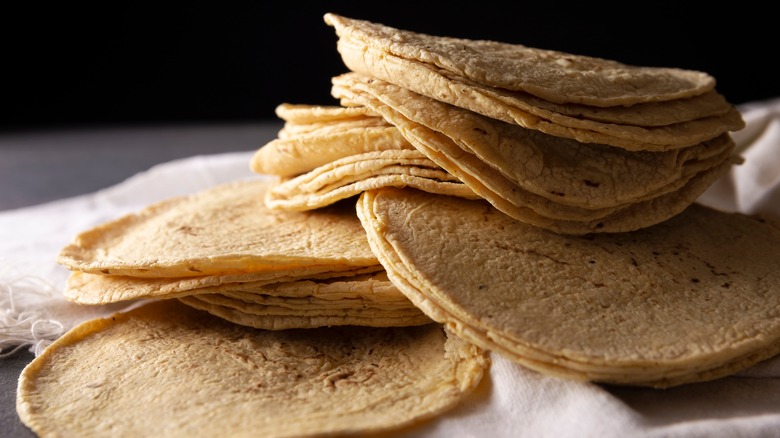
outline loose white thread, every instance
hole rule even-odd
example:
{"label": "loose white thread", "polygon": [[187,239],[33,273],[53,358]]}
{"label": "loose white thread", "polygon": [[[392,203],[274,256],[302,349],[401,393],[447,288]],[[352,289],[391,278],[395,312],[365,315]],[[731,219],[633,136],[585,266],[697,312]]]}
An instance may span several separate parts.
{"label": "loose white thread", "polygon": [[22,298],[37,296],[43,298],[54,297],[56,292],[54,286],[41,277],[20,274],[8,266],[0,271],[0,359],[11,356],[22,348],[26,347],[37,356],[52,342],[64,333],[64,325],[58,321],[47,318],[46,312],[40,309],[21,309]]}

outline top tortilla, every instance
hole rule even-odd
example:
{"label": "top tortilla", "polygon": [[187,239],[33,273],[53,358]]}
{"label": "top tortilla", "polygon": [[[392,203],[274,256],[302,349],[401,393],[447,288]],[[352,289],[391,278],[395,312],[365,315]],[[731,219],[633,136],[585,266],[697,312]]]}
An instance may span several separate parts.
{"label": "top tortilla", "polygon": [[435,36],[403,30],[363,20],[352,19],[328,12],[324,17],[326,24],[333,26],[339,37],[355,39],[394,55],[431,64],[482,84],[510,90],[523,91],[555,103],[576,103],[598,106],[632,105],[638,103],[664,101],[697,96],[715,88],[715,79],[707,73],[674,68],[631,66],[616,61],[528,47],[518,44]]}
{"label": "top tortilla", "polygon": [[727,115],[733,105],[714,89],[693,97],[668,101],[639,103],[629,106],[616,106],[600,107],[570,103],[558,104],[521,91],[514,91],[484,85],[423,62],[399,57],[356,41],[342,38],[337,41],[337,49],[345,65],[352,71],[366,74],[395,84],[422,94],[488,115],[493,112],[487,107],[494,106],[510,108],[518,122],[539,117],[564,126],[589,129],[603,130],[602,123],[648,127],[669,125],[703,118]]}

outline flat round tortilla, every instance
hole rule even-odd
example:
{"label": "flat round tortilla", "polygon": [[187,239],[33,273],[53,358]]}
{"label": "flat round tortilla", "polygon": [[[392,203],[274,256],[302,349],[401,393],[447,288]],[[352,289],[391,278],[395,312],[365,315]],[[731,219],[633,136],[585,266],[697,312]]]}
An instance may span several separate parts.
{"label": "flat round tortilla", "polygon": [[287,117],[294,115],[308,122],[292,125],[288,122],[275,139],[267,143],[257,150],[250,161],[250,169],[255,173],[291,177],[312,171],[316,168],[345,157],[373,151],[413,149],[406,139],[391,125],[378,115],[342,119],[337,117],[340,114],[367,114],[372,113],[365,107],[352,107],[288,105],[280,105],[276,112]]}
{"label": "flat round tortilla", "polygon": [[377,115],[366,108],[360,107],[344,107],[321,105],[282,103],[275,108],[275,114],[281,119],[288,123],[297,124],[308,124],[334,122],[353,120],[357,120],[377,117]]}
{"label": "flat round tortilla", "polygon": [[676,217],[655,226],[628,233],[569,236],[552,233],[509,218],[486,203],[391,188],[363,193],[357,207],[373,248],[395,285],[432,319],[447,324],[457,335],[544,373],[579,379],[621,384],[664,387],[727,376],[780,352],[780,224],[763,219],[721,212],[695,204]]}
{"label": "flat round tortilla", "polygon": [[483,351],[454,337],[437,324],[403,328],[383,328],[349,327],[278,331],[257,330],[224,321],[171,300],[152,303],[129,312],[83,323],[61,337],[28,365],[20,376],[16,407],[21,420],[38,436],[95,436],[248,437],[313,436],[390,431],[433,418],[462,402],[480,381],[489,363]]}
{"label": "flat round tortilla", "polygon": [[333,131],[323,134],[312,134],[288,136],[287,138],[277,138],[267,143],[257,150],[250,160],[250,169],[255,173],[288,177],[293,177],[308,172],[333,161],[353,155],[373,151],[413,149],[406,139],[392,126],[383,126],[379,127],[364,127]]}
{"label": "flat round tortilla", "polygon": [[355,128],[386,127],[387,123],[379,116],[366,108],[357,106],[330,106],[283,103],[276,107],[276,115],[286,122],[277,134],[279,139],[287,139],[297,136],[313,134],[321,135],[344,131]]}
{"label": "flat round tortilla", "polygon": [[632,66],[615,61],[493,41],[473,40],[429,35],[395,28],[377,23],[349,18],[328,12],[323,18],[326,23],[334,28],[339,38],[352,39],[397,56],[430,64],[484,85],[511,90],[523,91],[552,102],[585,104],[595,106],[633,105],[638,103],[671,100],[696,96],[712,90],[716,80],[707,73],[673,68]]}
{"label": "flat round tortilla", "polygon": [[339,267],[350,266],[355,268],[377,265],[354,211],[354,204],[339,204],[315,211],[298,213],[271,210],[265,207],[264,196],[270,182],[266,179],[251,179],[219,185],[195,194],[166,200],[149,206],[138,212],[110,221],[78,234],[59,254],[57,261],[69,269],[90,273],[153,277],[186,277],[235,274],[323,266]]}

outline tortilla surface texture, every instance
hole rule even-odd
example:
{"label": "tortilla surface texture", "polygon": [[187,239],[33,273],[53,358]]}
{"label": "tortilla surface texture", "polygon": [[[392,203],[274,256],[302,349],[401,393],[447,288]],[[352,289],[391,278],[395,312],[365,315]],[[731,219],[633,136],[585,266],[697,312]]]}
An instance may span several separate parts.
{"label": "tortilla surface texture", "polygon": [[265,207],[264,196],[270,182],[265,179],[249,179],[220,185],[195,194],[166,200],[149,206],[140,211],[105,223],[80,233],[59,253],[58,262],[71,270],[91,273],[148,277],[187,277],[232,274],[329,266],[337,270],[347,266],[355,268],[378,265],[369,247],[352,204],[333,205],[316,211],[296,213],[271,210]]}
{"label": "tortilla surface texture", "polygon": [[694,204],[678,216],[652,227],[628,233],[564,236],[515,221],[484,202],[432,195],[412,190],[384,189],[362,194],[357,209],[375,252],[398,288],[427,315],[472,342],[541,372],[571,378],[619,384],[662,387],[709,380],[729,375],[780,352],[780,225],[769,220],[721,212]]}
{"label": "tortilla surface texture", "polygon": [[268,331],[248,328],[213,317],[172,300],[149,304],[112,317],[85,322],[68,332],[26,367],[19,380],[17,410],[23,422],[40,436],[156,436],[187,437],[314,436],[388,431],[429,419],[460,403],[479,383],[490,361],[481,350],[448,334],[440,324],[428,324],[420,327],[375,329],[347,327],[311,330]]}

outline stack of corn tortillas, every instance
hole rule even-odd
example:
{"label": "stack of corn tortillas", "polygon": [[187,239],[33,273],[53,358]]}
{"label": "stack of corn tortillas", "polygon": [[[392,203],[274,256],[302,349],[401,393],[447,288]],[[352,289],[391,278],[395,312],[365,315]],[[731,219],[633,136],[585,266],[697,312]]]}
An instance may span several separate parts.
{"label": "stack of corn tortillas", "polygon": [[414,425],[454,407],[479,384],[489,363],[486,351],[450,333],[442,324],[435,324],[391,283],[372,251],[353,204],[338,203],[310,212],[287,212],[268,209],[263,202],[269,183],[265,177],[220,185],[189,196],[171,198],[80,233],[60,253],[57,261],[71,270],[64,293],[73,302],[95,305],[140,299],[134,310],[80,324],[50,346],[25,369],[19,380],[17,407],[21,420],[40,436],[57,435],[211,436],[222,433],[232,436],[301,436],[379,432]]}
{"label": "stack of corn tortillas", "polygon": [[256,173],[274,175],[284,178],[268,190],[265,203],[271,208],[292,211],[303,211],[323,207],[371,189],[390,186],[411,187],[430,192],[473,198],[478,197],[470,188],[453,175],[447,172],[410,144],[400,131],[380,116],[364,107],[332,107],[282,104],[276,109],[277,115],[286,122],[276,139],[257,150],[249,165]]}
{"label": "stack of corn tortillas", "polygon": [[[395,285],[432,319],[447,324],[455,334],[539,371],[564,377],[620,384],[665,387],[724,376],[777,353],[778,326],[774,312],[777,292],[770,279],[778,268],[776,225],[695,206],[694,201],[738,160],[730,133],[743,127],[741,115],[715,89],[715,79],[705,73],[676,69],[626,66],[617,62],[488,41],[473,41],[419,34],[327,13],[325,20],[338,33],[338,50],[350,72],[333,78],[332,91],[341,108],[283,104],[276,111],[286,123],[278,138],[257,151],[250,166],[257,172],[281,177],[269,191],[265,204],[274,209],[304,210],[318,208],[362,192],[357,208],[373,249]],[[403,169],[402,152],[418,153],[471,190],[461,194],[442,189],[449,178],[425,185],[398,177],[379,180],[377,169]],[[721,248],[745,244],[745,254],[764,254],[749,269],[737,266]],[[318,144],[326,145],[323,154],[307,154]],[[736,303],[755,302],[754,309]]]}
{"label": "stack of corn tortillas", "polygon": [[400,87],[365,76],[349,74],[334,79],[334,92],[369,106],[395,123],[419,149],[503,212],[526,223],[568,234],[629,231],[658,223],[678,213],[692,202],[732,165],[734,143],[726,134],[686,149],[657,152],[645,151],[633,152],[607,145],[584,143],[502,122],[419,95]]}
{"label": "stack of corn tortillas", "polygon": [[61,252],[57,261],[72,271],[64,292],[67,299],[90,306],[138,299],[143,305],[115,317],[87,322],[62,337],[27,367],[20,378],[17,405],[21,419],[41,436],[61,430],[83,435],[119,430],[142,435],[231,435],[296,436],[389,431],[438,415],[464,400],[483,378],[491,351],[542,373],[564,378],[634,386],[665,387],[725,377],[780,352],[780,223],[695,205],[697,197],[739,160],[730,133],[743,127],[741,115],[715,89],[715,79],[705,73],[669,68],[632,67],[616,62],[502,43],[424,35],[327,13],[324,21],[336,29],[339,53],[350,71],[331,79],[335,106],[280,103],[275,112],[285,122],[276,139],[258,149],[248,165],[256,173],[276,177],[239,181],[164,202],[82,232]]}
{"label": "stack of corn tortillas", "polygon": [[399,326],[423,324],[431,322],[391,284],[370,248],[352,205],[335,204],[327,208],[300,214],[271,210],[263,205],[263,196],[268,184],[264,179],[221,185],[194,195],[164,201],[82,233],[60,253],[59,262],[74,271],[68,279],[65,296],[73,301],[85,304],[101,304],[141,298],[177,298],[185,303],[241,324],[264,329],[306,328],[321,326],[353,324],[380,326]]}
{"label": "stack of corn tortillas", "polygon": [[[484,198],[504,213],[529,224],[567,234],[632,231],[658,223],[677,215],[738,161],[730,133],[745,126],[740,114],[715,88],[715,79],[706,73],[670,68],[633,67],[612,61],[489,41],[474,41],[420,34],[327,13],[324,20],[337,31],[339,53],[351,72],[333,78],[333,95],[342,101],[344,114],[352,123],[326,121],[325,113],[339,110],[311,107],[307,122],[326,129],[287,129],[277,140],[259,150],[251,165],[255,171],[285,178],[269,192],[268,204],[274,208],[297,210],[314,209],[378,186],[409,186],[433,193]],[[300,155],[303,143],[328,142],[327,152],[317,161]],[[365,122],[379,114],[387,125],[364,127],[355,124],[356,113]],[[290,125],[300,125],[283,113],[279,114]],[[409,161],[419,153],[430,161]],[[381,154],[372,144],[381,136]],[[296,160],[306,162],[290,174]],[[273,163],[288,162],[277,171]]]}

